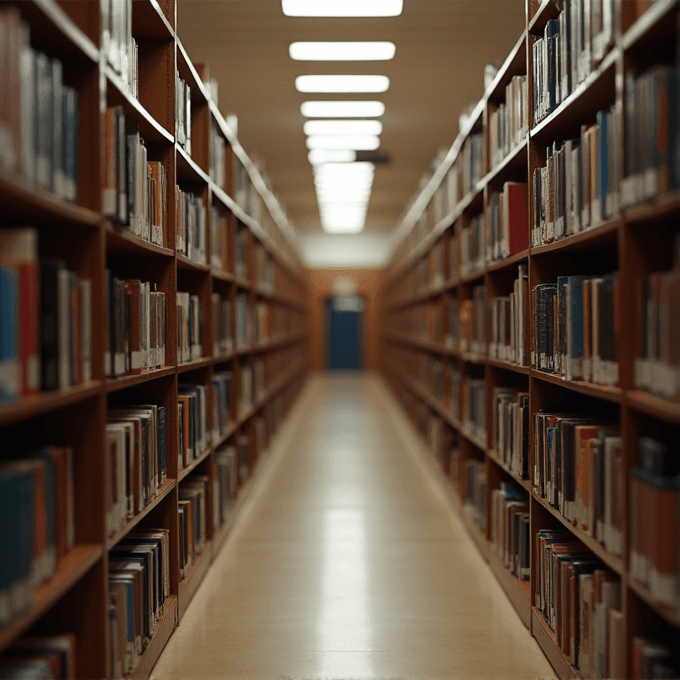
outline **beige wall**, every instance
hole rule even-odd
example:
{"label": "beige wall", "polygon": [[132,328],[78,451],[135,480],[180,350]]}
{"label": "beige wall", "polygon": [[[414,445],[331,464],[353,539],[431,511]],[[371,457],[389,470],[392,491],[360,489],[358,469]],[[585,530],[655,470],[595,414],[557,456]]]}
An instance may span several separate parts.
{"label": "beige wall", "polygon": [[310,370],[323,370],[326,366],[325,301],[333,295],[333,283],[337,277],[342,276],[354,279],[357,285],[356,294],[364,297],[366,304],[363,320],[363,344],[362,353],[364,369],[376,370],[378,366],[379,338],[379,294],[383,273],[383,269],[349,269],[322,268],[318,269],[309,269],[305,272],[309,288],[308,301],[308,313],[310,336]]}

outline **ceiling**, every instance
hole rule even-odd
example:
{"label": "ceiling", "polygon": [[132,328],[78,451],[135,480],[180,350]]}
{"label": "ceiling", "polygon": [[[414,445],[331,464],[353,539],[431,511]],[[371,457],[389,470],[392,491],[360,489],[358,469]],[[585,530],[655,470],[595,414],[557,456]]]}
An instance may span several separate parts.
{"label": "ceiling", "polygon": [[[392,18],[293,18],[282,14],[280,0],[178,0],[177,32],[194,63],[208,63],[211,75],[219,81],[219,109],[225,114],[238,115],[238,137],[250,156],[261,162],[299,237],[300,252],[306,266],[383,266],[389,256],[389,235],[396,227],[411,197],[418,189],[420,179],[441,147],[449,147],[458,132],[458,115],[473,100],[483,95],[484,65],[495,58],[505,58],[524,29],[524,0],[405,0],[402,15]],[[321,228],[311,166],[308,160],[300,104],[310,99],[378,99],[386,104],[380,150],[392,156],[390,166],[377,165],[364,231],[356,235],[328,235]],[[343,41],[386,40],[396,43],[396,54],[393,60],[377,62],[293,62],[287,51],[291,41]],[[326,73],[379,74],[390,77],[389,91],[375,95],[312,95],[296,92],[294,82],[297,75]]]}

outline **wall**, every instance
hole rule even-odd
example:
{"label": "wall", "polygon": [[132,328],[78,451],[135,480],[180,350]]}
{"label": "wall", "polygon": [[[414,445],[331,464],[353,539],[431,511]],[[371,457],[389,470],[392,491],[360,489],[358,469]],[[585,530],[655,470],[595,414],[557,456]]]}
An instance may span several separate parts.
{"label": "wall", "polygon": [[349,269],[331,268],[307,269],[305,273],[309,288],[308,299],[308,316],[310,335],[310,370],[322,370],[326,369],[325,301],[333,295],[333,283],[337,277],[342,276],[354,279],[357,285],[356,294],[364,297],[367,305],[363,316],[363,345],[362,352],[364,368],[368,370],[378,370],[379,338],[379,304],[378,299],[383,273],[383,269],[373,269],[353,268]]}

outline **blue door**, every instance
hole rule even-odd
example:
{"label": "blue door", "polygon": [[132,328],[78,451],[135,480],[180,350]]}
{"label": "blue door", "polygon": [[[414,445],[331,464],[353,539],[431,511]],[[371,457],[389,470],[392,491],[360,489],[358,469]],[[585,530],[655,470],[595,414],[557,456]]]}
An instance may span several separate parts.
{"label": "blue door", "polygon": [[361,370],[361,317],[363,310],[363,300],[356,296],[341,296],[330,299],[327,303],[327,321],[328,337],[327,341],[328,355],[328,369],[333,370]]}

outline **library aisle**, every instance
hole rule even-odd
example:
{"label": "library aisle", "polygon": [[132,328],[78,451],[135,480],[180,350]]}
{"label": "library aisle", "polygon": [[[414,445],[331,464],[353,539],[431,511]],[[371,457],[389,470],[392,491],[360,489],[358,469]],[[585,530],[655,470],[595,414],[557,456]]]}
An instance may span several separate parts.
{"label": "library aisle", "polygon": [[218,680],[258,678],[417,679],[532,680],[555,674],[457,519],[433,470],[418,453],[416,436],[382,381],[374,376],[358,374],[320,375],[310,380],[277,441],[239,520],[154,669],[151,680]]}

